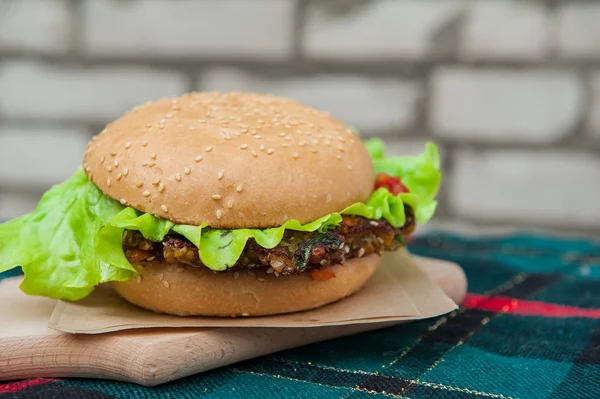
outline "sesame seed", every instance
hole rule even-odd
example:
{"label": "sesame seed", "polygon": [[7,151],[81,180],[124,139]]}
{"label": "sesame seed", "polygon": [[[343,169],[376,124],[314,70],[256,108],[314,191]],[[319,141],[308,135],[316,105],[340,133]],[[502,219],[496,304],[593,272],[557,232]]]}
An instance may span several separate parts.
{"label": "sesame seed", "polygon": [[271,148],[270,147],[267,151],[267,155],[268,154],[270,155],[274,153],[274,150]]}
{"label": "sesame seed", "polygon": [[257,279],[258,281],[263,282],[265,281],[265,279],[261,277]]}
{"label": "sesame seed", "polygon": [[127,201],[124,199],[120,199],[120,203],[124,205],[125,205]]}
{"label": "sesame seed", "polygon": [[174,177],[175,177],[175,179],[179,182],[182,180],[180,174],[176,173]]}
{"label": "sesame seed", "polygon": [[169,288],[170,285],[169,284],[166,280],[163,280],[163,284],[165,288]]}
{"label": "sesame seed", "polygon": [[360,248],[358,252],[358,257],[362,257],[365,253],[365,249],[364,248]]}
{"label": "sesame seed", "polygon": [[161,124],[165,124],[166,123],[166,119],[162,118],[164,119],[162,119],[158,122]]}
{"label": "sesame seed", "polygon": [[379,225],[378,222],[377,222],[373,220],[372,219],[369,223],[374,226],[378,226]]}
{"label": "sesame seed", "polygon": [[[154,256],[152,256],[146,259],[148,261],[153,261],[157,258]],[[162,280],[162,277],[161,278]]]}
{"label": "sesame seed", "polygon": [[262,151],[265,149],[264,143],[263,145],[262,143],[259,147],[259,150]]}
{"label": "sesame seed", "polygon": [[144,197],[146,197],[150,196],[151,193],[148,191],[144,191],[143,194]]}
{"label": "sesame seed", "polygon": [[312,141],[314,145],[315,143],[315,145],[319,143],[320,142],[316,139],[313,139]]}
{"label": "sesame seed", "polygon": [[243,184],[241,183],[236,187],[236,191],[239,192],[241,192],[243,189]]}
{"label": "sesame seed", "polygon": [[109,177],[107,180],[107,186],[110,187],[111,185],[111,180]]}
{"label": "sesame seed", "polygon": [[350,251],[350,247],[346,246],[345,248],[344,246],[344,251],[347,255]]}
{"label": "sesame seed", "polygon": [[146,125],[147,128],[151,128],[152,126],[152,124],[148,123]]}
{"label": "sesame seed", "polygon": [[155,186],[159,184],[161,179],[158,177],[157,177],[152,181],[152,185],[156,185]]}
{"label": "sesame seed", "polygon": [[112,172],[113,168],[111,165],[108,165],[107,170],[108,172]]}
{"label": "sesame seed", "polygon": [[188,167],[187,166],[184,170],[184,172],[187,176],[188,175],[191,173],[191,169]]}
{"label": "sesame seed", "polygon": [[284,140],[288,141],[292,139],[291,138],[290,136],[286,136],[285,135]]}
{"label": "sesame seed", "polygon": [[254,138],[256,139],[260,139],[263,137],[260,135],[255,135]]}
{"label": "sesame seed", "polygon": [[152,162],[148,162],[148,166],[150,167],[154,167],[156,164],[156,162],[150,161]]}
{"label": "sesame seed", "polygon": [[339,151],[344,152],[344,149],[341,144],[340,146],[339,144],[338,149]]}
{"label": "sesame seed", "polygon": [[198,123],[206,123],[206,120],[202,119],[198,119]]}
{"label": "sesame seed", "polygon": [[275,270],[271,267],[269,267],[266,272],[266,274],[273,274]]}
{"label": "sesame seed", "polygon": [[118,173],[116,178],[117,182],[118,180],[119,182],[122,177],[122,173]]}
{"label": "sesame seed", "polygon": [[164,116],[167,118],[171,118],[172,116],[172,114],[168,113]]}
{"label": "sesame seed", "polygon": [[352,165],[348,164],[347,167],[349,170],[352,170]]}
{"label": "sesame seed", "polygon": [[254,157],[257,157],[259,155],[255,152],[257,151],[252,150],[251,152]]}
{"label": "sesame seed", "polygon": [[219,200],[223,197],[221,195],[217,194],[213,195],[210,197],[215,200]]}
{"label": "sesame seed", "polygon": [[146,147],[148,143],[147,141],[143,141],[142,144],[143,147]]}
{"label": "sesame seed", "polygon": [[116,160],[114,162],[115,167],[118,167],[119,166],[119,162],[120,161]]}
{"label": "sesame seed", "polygon": [[324,259],[320,261],[320,263],[323,267],[324,266],[327,264],[327,260],[325,259]]}
{"label": "sesame seed", "polygon": [[301,146],[305,146],[307,143],[304,141],[299,141],[298,145],[299,144]]}
{"label": "sesame seed", "polygon": [[123,176],[127,176],[129,172],[128,168],[125,168],[123,171]]}
{"label": "sesame seed", "polygon": [[242,316],[247,317],[249,316],[249,313],[242,313]]}
{"label": "sesame seed", "polygon": [[168,212],[168,207],[167,209],[166,205],[162,204],[164,205],[161,205],[161,210],[164,212]]}
{"label": "sesame seed", "polygon": [[199,162],[202,161],[203,157],[200,155],[195,158],[195,162]]}
{"label": "sesame seed", "polygon": [[345,139],[341,136],[338,136],[338,140],[343,143],[345,143]]}
{"label": "sesame seed", "polygon": [[250,130],[246,128],[244,128],[240,130],[240,132],[245,134],[246,133]]}
{"label": "sesame seed", "polygon": [[240,149],[247,149],[248,147],[248,145],[246,144],[242,144],[240,147]]}
{"label": "sesame seed", "polygon": [[159,128],[160,130],[164,129],[165,126],[161,124],[160,123]]}
{"label": "sesame seed", "polygon": [[311,148],[311,152],[313,153],[317,153],[318,151],[318,150],[313,148],[312,150]]}
{"label": "sesame seed", "polygon": [[281,133],[280,131],[279,136],[284,137],[286,136],[286,133],[282,132]]}
{"label": "sesame seed", "polygon": [[327,145],[331,145],[331,142],[329,140],[325,140],[324,143]]}
{"label": "sesame seed", "polygon": [[256,135],[257,133],[257,131],[255,130],[253,130],[251,131],[250,132],[251,135]]}
{"label": "sesame seed", "polygon": [[165,187],[163,183],[160,183],[158,190],[160,194],[161,193],[165,190]]}
{"label": "sesame seed", "polygon": [[138,182],[137,184],[136,182],[136,187],[141,188],[143,186],[143,182]]}
{"label": "sesame seed", "polygon": [[329,194],[327,194],[326,199],[326,203],[328,203],[332,200],[332,196],[329,192]]}
{"label": "sesame seed", "polygon": [[132,143],[130,142],[128,142],[125,144],[125,148],[128,149],[132,146]]}
{"label": "sesame seed", "polygon": [[237,271],[233,273],[234,279],[236,279],[236,281],[239,277],[239,271],[238,273]]}
{"label": "sesame seed", "polygon": [[139,285],[140,282],[141,284],[142,278],[139,274],[136,279],[136,281]]}
{"label": "sesame seed", "polygon": [[341,158],[343,157],[339,154],[335,156],[337,157],[336,158],[339,160],[343,159]]}
{"label": "sesame seed", "polygon": [[227,208],[231,209],[233,206],[233,201],[231,200],[229,200],[227,204]]}
{"label": "sesame seed", "polygon": [[242,135],[238,132],[234,132],[234,135],[239,136],[240,136]]}
{"label": "sesame seed", "polygon": [[288,147],[288,144],[287,143],[283,143],[282,142],[281,147],[285,147],[283,148]]}
{"label": "sesame seed", "polygon": [[219,171],[217,176],[220,181],[224,176],[225,172],[224,170],[223,170],[221,170]]}
{"label": "sesame seed", "polygon": [[156,159],[157,155],[156,153],[152,153],[151,155],[151,159],[154,160]]}
{"label": "sesame seed", "polygon": [[101,161],[100,163],[103,164],[106,158],[105,156],[102,156]]}
{"label": "sesame seed", "polygon": [[292,156],[294,159],[298,159],[299,158],[299,154],[296,152],[295,151],[292,155]]}
{"label": "sesame seed", "polygon": [[212,150],[212,146],[207,146],[205,149],[206,152],[210,152]]}
{"label": "sesame seed", "polygon": [[187,128],[191,131],[192,131],[196,128],[192,125],[191,125]]}
{"label": "sesame seed", "polygon": [[222,209],[221,211],[220,209],[216,211],[216,215],[217,219],[220,219],[221,218],[223,214]]}
{"label": "sesame seed", "polygon": [[231,136],[227,134],[225,136],[224,134],[224,139],[227,140],[231,140]]}

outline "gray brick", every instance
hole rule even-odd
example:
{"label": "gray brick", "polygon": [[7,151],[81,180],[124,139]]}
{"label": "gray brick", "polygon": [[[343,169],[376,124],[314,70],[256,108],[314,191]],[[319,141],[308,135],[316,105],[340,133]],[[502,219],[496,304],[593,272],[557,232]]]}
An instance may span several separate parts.
{"label": "gray brick", "polygon": [[337,15],[328,11],[327,2],[313,2],[307,12],[303,41],[304,50],[308,56],[323,59],[369,61],[375,62],[379,59],[421,59],[428,58],[434,50],[433,36],[456,17],[460,10],[460,2],[452,0],[436,0],[432,1],[410,0],[399,1],[395,0],[379,0],[367,2],[353,10]]}
{"label": "gray brick", "polygon": [[589,59],[596,59],[600,58],[600,3],[589,3],[579,4],[575,3],[565,3],[560,9],[558,13],[557,32],[557,49],[559,54],[562,58]]}
{"label": "gray brick", "polygon": [[109,122],[134,106],[164,96],[180,94],[187,89],[186,78],[176,73],[164,72],[142,67],[92,67],[88,68],[66,67],[58,67],[27,62],[10,62],[0,66],[0,115],[19,118],[84,119],[105,122]]}
{"label": "gray brick", "polygon": [[591,90],[591,100],[587,123],[588,129],[596,139],[600,140],[600,71],[592,74],[591,81],[589,86]]}
{"label": "gray brick", "polygon": [[41,196],[42,195],[28,192],[2,191],[0,194],[0,222],[6,221],[13,218],[32,212],[35,208]]}
{"label": "gray brick", "polygon": [[33,51],[48,54],[62,53],[67,51],[70,28],[68,5],[67,0],[30,0],[24,1],[16,0],[0,0],[0,50]]}
{"label": "gray brick", "polygon": [[329,112],[347,124],[358,127],[364,134],[408,128],[413,122],[416,112],[416,105],[422,93],[417,83],[389,78],[373,78],[345,75],[323,75],[308,77],[275,78],[271,76],[256,75],[233,69],[216,68],[206,72],[201,79],[203,89],[214,90],[234,90],[266,92],[291,98]]}
{"label": "gray brick", "polygon": [[44,188],[62,181],[72,175],[81,164],[86,145],[90,137],[89,131],[79,128],[52,128],[30,127],[0,126],[0,186],[5,187],[32,188]]}
{"label": "gray brick", "polygon": [[589,154],[565,150],[541,152],[515,151],[476,152],[472,151],[462,151],[455,154],[455,167],[448,182],[450,189],[450,204],[460,217],[478,218],[489,221],[518,221],[523,220],[542,225],[566,225],[586,227],[599,227],[600,213],[598,202],[600,195],[600,159]]}
{"label": "gray brick", "polygon": [[209,56],[232,58],[262,59],[266,57],[275,59],[284,58],[290,54],[292,41],[294,0],[230,0],[226,1],[212,0],[197,1],[187,0],[172,1],[162,0],[147,0],[127,2],[116,0],[89,0],[85,2],[84,15],[84,50],[93,55],[115,55],[131,57],[144,56],[194,58]]}
{"label": "gray brick", "polygon": [[566,136],[578,123],[582,115],[584,100],[584,92],[582,83],[575,74],[558,71],[530,70],[494,70],[450,69],[442,68],[433,73],[430,121],[434,132],[440,136],[452,139],[464,139],[494,142],[511,142],[548,143]]}
{"label": "gray brick", "polygon": [[549,39],[550,27],[549,14],[542,3],[509,0],[476,1],[470,6],[462,33],[462,37],[460,50],[461,56],[465,59],[514,60],[523,60],[527,61],[538,60],[545,56],[549,47]]}

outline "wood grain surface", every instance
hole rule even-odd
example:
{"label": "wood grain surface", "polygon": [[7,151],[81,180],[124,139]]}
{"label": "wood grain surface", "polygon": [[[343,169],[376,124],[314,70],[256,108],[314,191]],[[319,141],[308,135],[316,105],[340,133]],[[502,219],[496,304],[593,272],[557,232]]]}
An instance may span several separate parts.
{"label": "wood grain surface", "polygon": [[[0,312],[4,315],[17,311],[24,316],[18,325],[4,324],[0,327],[0,380],[6,380],[35,377],[87,377],[120,380],[151,386],[255,357],[299,346],[369,330],[379,329],[397,323],[359,324],[342,326],[302,328],[173,328],[134,330],[94,335],[68,334],[50,330],[46,325],[56,302],[46,298],[19,296],[19,302],[17,306],[10,298],[18,294],[18,279],[4,281],[0,296]],[[466,292],[466,278],[461,268],[453,263],[425,258],[415,258],[424,271],[457,303],[461,302]]]}

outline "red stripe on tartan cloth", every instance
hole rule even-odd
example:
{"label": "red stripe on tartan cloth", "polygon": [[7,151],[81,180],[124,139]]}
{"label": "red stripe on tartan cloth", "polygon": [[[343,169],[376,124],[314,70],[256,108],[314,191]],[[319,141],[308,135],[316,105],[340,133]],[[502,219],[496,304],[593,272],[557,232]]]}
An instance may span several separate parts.
{"label": "red stripe on tartan cloth", "polygon": [[505,312],[513,314],[528,316],[537,316],[563,318],[568,317],[580,317],[598,319],[600,318],[600,309],[589,309],[536,301],[523,300],[500,296],[494,297],[488,297],[483,295],[468,293],[462,305],[468,309],[476,309],[497,312]]}
{"label": "red stripe on tartan cloth", "polygon": [[50,378],[32,378],[34,379],[20,380],[22,381],[13,382],[5,384],[0,384],[0,393],[12,393],[20,391],[26,388],[39,385],[44,384],[51,382],[59,381],[58,379]]}

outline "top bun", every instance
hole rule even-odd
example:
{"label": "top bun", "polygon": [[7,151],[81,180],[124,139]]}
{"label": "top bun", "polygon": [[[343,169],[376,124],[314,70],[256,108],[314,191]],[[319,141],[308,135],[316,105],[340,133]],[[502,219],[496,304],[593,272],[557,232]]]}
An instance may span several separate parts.
{"label": "top bun", "polygon": [[216,228],[262,228],[279,226],[291,218],[306,223],[333,212],[337,212],[354,203],[367,201],[372,191],[375,177],[371,159],[362,142],[345,125],[328,114],[292,100],[263,94],[247,93],[191,93],[179,98],[165,99],[138,107],[111,124],[89,144],[84,160],[84,167],[88,177],[107,195],[131,207],[181,224],[200,225],[203,221]]}

